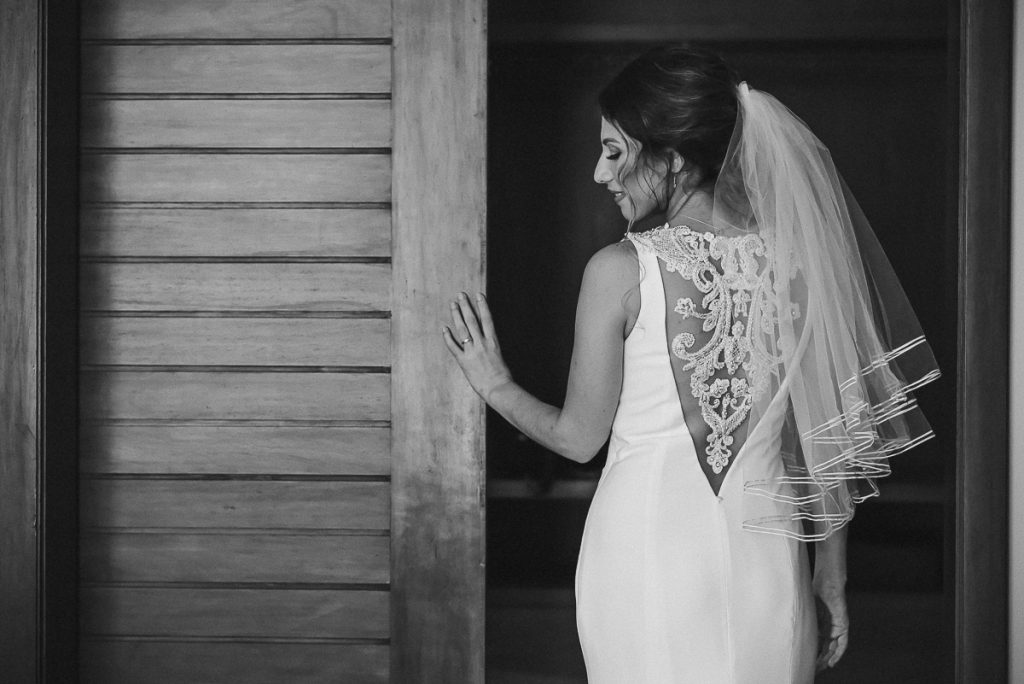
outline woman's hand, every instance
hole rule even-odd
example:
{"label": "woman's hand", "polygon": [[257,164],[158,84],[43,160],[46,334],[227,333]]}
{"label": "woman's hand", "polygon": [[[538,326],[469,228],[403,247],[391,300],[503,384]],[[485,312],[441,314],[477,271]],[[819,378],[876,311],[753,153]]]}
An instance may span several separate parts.
{"label": "woman's hand", "polygon": [[814,585],[815,600],[817,611],[819,638],[819,647],[816,665],[817,672],[833,667],[843,655],[848,645],[849,635],[849,620],[844,583],[815,578]]}
{"label": "woman's hand", "polygon": [[459,365],[474,390],[486,401],[493,390],[511,381],[511,375],[501,355],[491,315],[484,296],[480,293],[475,297],[479,316],[465,293],[461,292],[450,304],[451,326],[443,326],[442,332],[446,346]]}

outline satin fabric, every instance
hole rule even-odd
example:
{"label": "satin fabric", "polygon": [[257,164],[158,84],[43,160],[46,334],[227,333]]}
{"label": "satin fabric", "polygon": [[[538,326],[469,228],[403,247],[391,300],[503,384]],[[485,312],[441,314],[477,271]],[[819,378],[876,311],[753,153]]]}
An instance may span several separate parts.
{"label": "satin fabric", "polygon": [[[743,483],[749,480],[773,480],[784,474],[779,449],[785,402],[773,402],[776,411],[764,417],[739,450],[717,496],[701,469],[679,402],[666,339],[666,309],[661,267],[654,253],[638,247],[641,305],[637,322],[625,341],[623,384],[611,436],[608,458],[589,511],[576,572],[577,625],[590,684],[755,684],[812,683],[816,640],[815,614],[805,544],[785,536],[742,530],[743,521],[752,514],[744,502]],[[782,506],[766,498],[759,498],[761,506]]]}

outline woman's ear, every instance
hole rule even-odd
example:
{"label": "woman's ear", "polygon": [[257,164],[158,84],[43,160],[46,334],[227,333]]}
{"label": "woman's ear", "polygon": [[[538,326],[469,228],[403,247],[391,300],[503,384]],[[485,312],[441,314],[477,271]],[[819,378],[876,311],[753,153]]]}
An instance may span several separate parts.
{"label": "woman's ear", "polygon": [[676,151],[669,149],[669,169],[671,174],[678,174],[686,168],[687,164],[685,159]]}

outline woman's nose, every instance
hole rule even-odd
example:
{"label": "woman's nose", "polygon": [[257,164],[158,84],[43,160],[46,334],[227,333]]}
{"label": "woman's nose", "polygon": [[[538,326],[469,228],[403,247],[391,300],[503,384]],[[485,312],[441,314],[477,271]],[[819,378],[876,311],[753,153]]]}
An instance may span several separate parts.
{"label": "woman's nose", "polygon": [[597,162],[594,172],[594,181],[599,184],[607,184],[612,180],[613,175],[607,165],[603,164],[602,161]]}

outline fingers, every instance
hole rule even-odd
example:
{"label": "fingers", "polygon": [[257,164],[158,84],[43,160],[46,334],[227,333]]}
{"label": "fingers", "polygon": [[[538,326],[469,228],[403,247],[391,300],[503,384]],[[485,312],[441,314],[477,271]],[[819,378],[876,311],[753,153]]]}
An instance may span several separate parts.
{"label": "fingers", "polygon": [[462,341],[472,337],[463,316],[462,310],[456,301],[450,301],[450,309],[452,320],[452,331],[454,339],[462,346]]}
{"label": "fingers", "polygon": [[497,343],[495,330],[491,313],[485,297],[482,293],[478,293],[476,298],[478,311],[483,334],[485,339]]}
{"label": "fingers", "polygon": [[834,667],[842,657],[847,649],[849,641],[849,634],[845,631],[839,633],[833,632],[833,636],[826,641],[822,646],[816,659],[816,670],[819,672],[825,669]]}
{"label": "fingers", "polygon": [[834,647],[831,655],[827,662],[828,667],[834,667],[846,651],[849,641],[849,634],[846,631],[838,636],[833,640]]}
{"label": "fingers", "polygon": [[450,313],[452,321],[451,327],[443,326],[442,332],[446,345],[454,355],[457,351],[466,351],[468,344],[490,342],[490,347],[497,351],[497,347],[492,317],[483,294],[479,292],[476,299],[478,312],[474,307],[466,293],[460,292],[455,299],[449,302]]}
{"label": "fingers", "polygon": [[451,329],[447,326],[442,326],[442,334],[445,345],[451,354],[457,357],[458,353],[462,351],[462,348],[454,338]]}
{"label": "fingers", "polygon": [[849,620],[844,596],[815,597],[816,609],[820,631],[818,653],[816,659],[816,671],[821,671],[835,666],[846,651],[849,641]]}
{"label": "fingers", "polygon": [[458,306],[463,320],[468,330],[468,336],[479,343],[484,341],[484,336],[481,330],[476,314],[468,297],[465,293],[460,292],[457,298]]}

